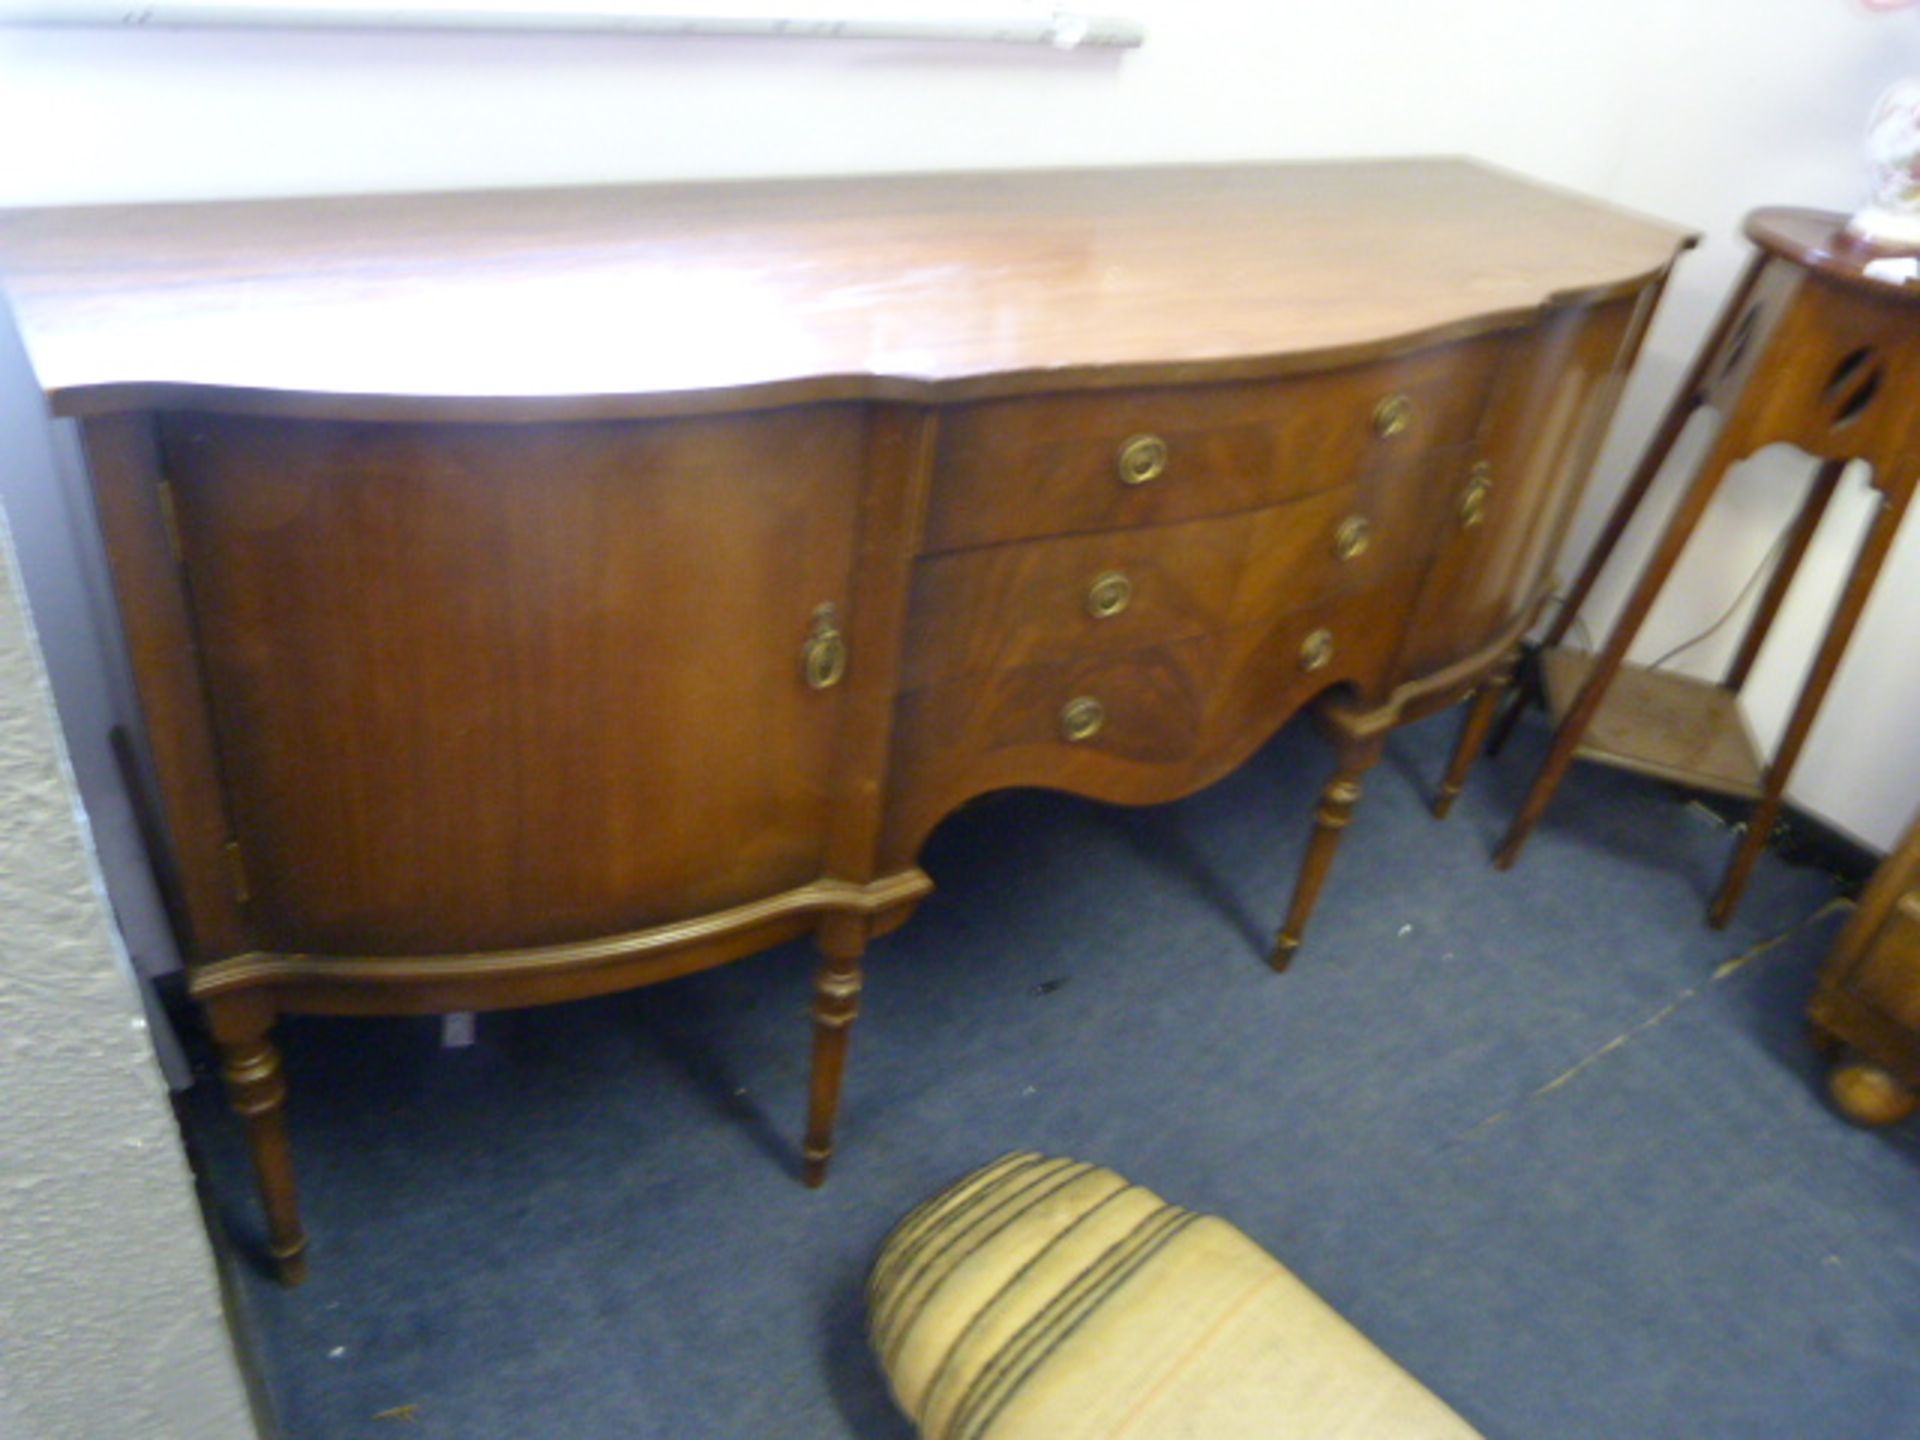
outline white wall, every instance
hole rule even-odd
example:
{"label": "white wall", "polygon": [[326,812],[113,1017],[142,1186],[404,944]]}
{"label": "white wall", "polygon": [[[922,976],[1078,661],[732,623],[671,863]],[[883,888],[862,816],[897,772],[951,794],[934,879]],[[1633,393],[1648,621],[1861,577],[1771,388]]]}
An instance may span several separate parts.
{"label": "white wall", "polygon": [[4,520],[0,515],[0,1096],[0,1432],[13,1440],[247,1440],[257,1436],[222,1312],[212,1257],[132,979],[108,912],[16,580]]}
{"label": "white wall", "polygon": [[[1362,0],[1310,5],[1274,0],[1123,0],[1113,5],[1147,23],[1147,47],[1121,56],[821,42],[742,42],[482,35],[0,31],[0,203],[16,204],[713,175],[1346,154],[1464,152],[1701,228],[1710,238],[1673,287],[1598,480],[1595,513],[1636,452],[1739,263],[1738,218],[1755,204],[1797,203],[1849,209],[1862,190],[1856,135],[1876,91],[1905,70],[1920,70],[1920,14],[1871,15],[1855,0]],[[1900,619],[1920,598],[1920,525],[1906,536],[1793,788],[1800,803],[1872,843],[1889,846],[1920,795],[1920,741],[1897,718],[1920,712],[1920,647],[1907,646]],[[1645,659],[1712,621],[1752,572],[1788,502],[1792,470],[1760,464],[1683,570],[1638,653]],[[1777,730],[1828,601],[1816,581],[1834,582],[1863,506],[1838,507],[1757,679],[1753,710],[1764,737]]]}

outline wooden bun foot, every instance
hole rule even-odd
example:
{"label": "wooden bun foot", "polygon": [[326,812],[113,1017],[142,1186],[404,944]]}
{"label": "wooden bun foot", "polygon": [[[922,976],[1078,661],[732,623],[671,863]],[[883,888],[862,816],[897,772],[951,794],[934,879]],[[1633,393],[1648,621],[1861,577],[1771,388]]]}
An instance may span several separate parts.
{"label": "wooden bun foot", "polygon": [[1829,1072],[1828,1087],[1833,1102],[1846,1118],[1859,1125],[1876,1128],[1900,1123],[1920,1108],[1920,1096],[1885,1070],[1869,1061],[1856,1058],[1837,1065]]}

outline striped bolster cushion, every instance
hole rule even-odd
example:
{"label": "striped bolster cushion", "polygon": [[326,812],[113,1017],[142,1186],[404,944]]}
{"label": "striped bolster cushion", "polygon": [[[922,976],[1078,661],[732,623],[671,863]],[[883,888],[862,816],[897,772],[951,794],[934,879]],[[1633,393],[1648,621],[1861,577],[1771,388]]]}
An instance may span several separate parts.
{"label": "striped bolster cushion", "polygon": [[910,1214],[887,1240],[867,1286],[871,1340],[897,1399],[926,1440],[1155,1440],[1165,1436],[1210,1440],[1471,1440],[1477,1433],[1247,1237],[1226,1222],[1175,1207],[1107,1170],[1068,1160],[1016,1153],[970,1175]]}

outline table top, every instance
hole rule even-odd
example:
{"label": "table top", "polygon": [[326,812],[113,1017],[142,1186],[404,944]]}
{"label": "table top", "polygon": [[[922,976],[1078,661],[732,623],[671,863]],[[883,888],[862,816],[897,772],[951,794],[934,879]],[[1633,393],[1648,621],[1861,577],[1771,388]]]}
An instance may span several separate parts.
{"label": "table top", "polygon": [[512,416],[514,400],[549,416],[562,396],[580,413],[631,413],[635,399],[721,407],[816,398],[953,398],[1024,390],[1264,375],[1520,323],[1545,303],[1627,290],[1660,273],[1692,238],[1682,230],[1464,160],[1439,159],[831,178],[59,209],[0,213],[0,271],[42,387],[61,414],[197,402],[298,414]]}
{"label": "table top", "polygon": [[1839,283],[1868,290],[1887,300],[1920,303],[1920,254],[1910,248],[1890,248],[1869,243],[1847,231],[1847,217],[1831,212],[1788,207],[1766,207],[1750,213],[1743,230],[1750,241],[1772,254],[1804,266]]}

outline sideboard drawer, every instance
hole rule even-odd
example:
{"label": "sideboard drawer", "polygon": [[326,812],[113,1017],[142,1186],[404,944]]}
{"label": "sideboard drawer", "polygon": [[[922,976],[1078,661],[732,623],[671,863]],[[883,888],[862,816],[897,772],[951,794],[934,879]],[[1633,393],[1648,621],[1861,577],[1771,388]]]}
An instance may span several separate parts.
{"label": "sideboard drawer", "polygon": [[1387,671],[1399,634],[1394,618],[1405,610],[1420,571],[1405,567],[1385,583],[1217,633],[1197,635],[1124,653],[1081,656],[978,675],[904,692],[897,703],[894,740],[896,791],[889,801],[885,846],[887,855],[913,855],[937,821],[970,796],[1021,785],[1059,788],[1119,803],[1150,803],[1190,792],[1238,764],[1316,693],[1341,683],[1372,695]]}
{"label": "sideboard drawer", "polygon": [[927,556],[916,564],[901,685],[908,689],[1039,662],[1121,652],[1271,619],[1330,596],[1361,588],[1426,555],[1432,527],[1429,467],[1409,465],[1260,511],[1137,529],[1050,538]]}
{"label": "sideboard drawer", "polygon": [[1201,736],[1218,641],[1205,634],[1122,654],[1098,655],[1034,664],[925,689],[901,698],[907,726],[929,755],[943,753],[952,759],[1010,750],[1052,755],[1058,765],[1081,753],[1150,764],[1179,762],[1191,756]]}
{"label": "sideboard drawer", "polygon": [[1368,466],[1472,438],[1500,343],[1490,337],[1347,369],[1270,381],[1053,395],[982,402],[955,408],[943,417],[923,549],[931,553],[1065,533],[1159,524],[1261,508],[1341,483]]}

